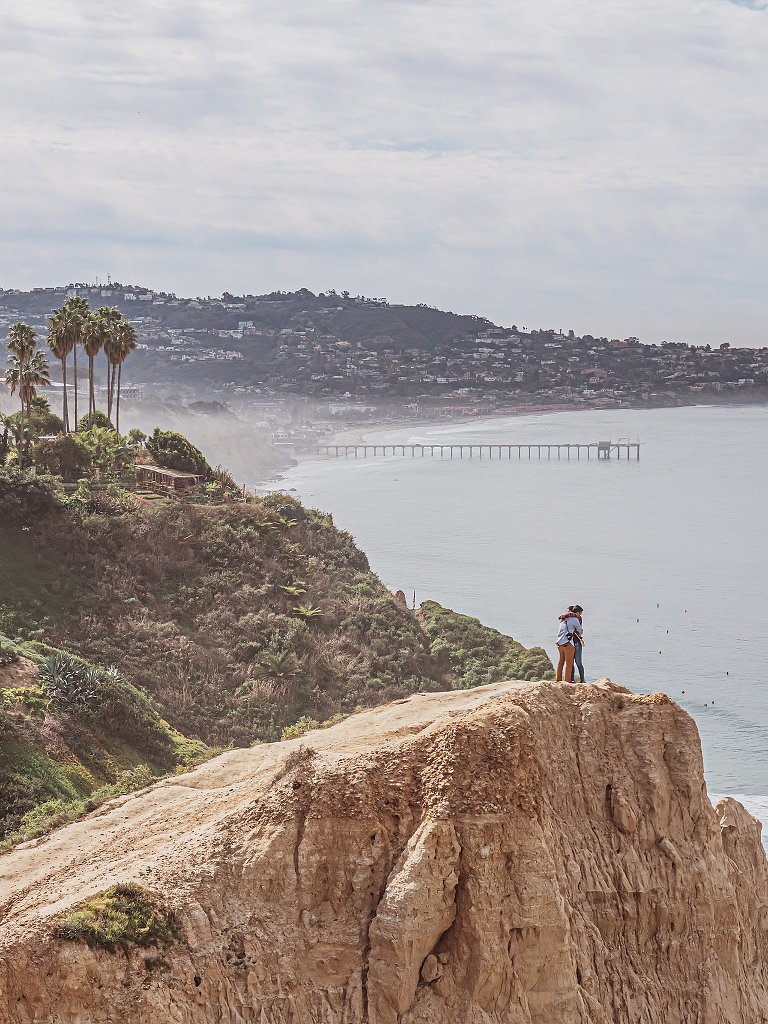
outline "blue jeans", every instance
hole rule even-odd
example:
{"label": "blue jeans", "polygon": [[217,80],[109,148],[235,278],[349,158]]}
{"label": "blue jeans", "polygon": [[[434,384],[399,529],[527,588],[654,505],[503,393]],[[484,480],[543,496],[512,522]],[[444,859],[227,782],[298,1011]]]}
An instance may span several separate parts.
{"label": "blue jeans", "polygon": [[582,657],[583,645],[579,643],[574,638],[574,649],[575,647],[574,663],[571,674],[571,682],[575,682],[575,671],[578,669],[581,684],[585,684],[585,676]]}

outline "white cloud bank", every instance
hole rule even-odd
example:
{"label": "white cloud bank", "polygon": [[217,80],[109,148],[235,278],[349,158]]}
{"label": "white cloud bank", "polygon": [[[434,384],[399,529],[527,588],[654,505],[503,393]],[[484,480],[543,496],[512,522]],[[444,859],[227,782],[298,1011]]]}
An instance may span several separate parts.
{"label": "white cloud bank", "polygon": [[726,0],[423,0],[216,0],[114,2],[31,0],[0,24],[0,183],[0,284],[26,286],[106,274],[189,293],[331,286],[490,315],[494,320],[642,337],[763,344],[766,340],[764,275],[768,259],[768,12]]}

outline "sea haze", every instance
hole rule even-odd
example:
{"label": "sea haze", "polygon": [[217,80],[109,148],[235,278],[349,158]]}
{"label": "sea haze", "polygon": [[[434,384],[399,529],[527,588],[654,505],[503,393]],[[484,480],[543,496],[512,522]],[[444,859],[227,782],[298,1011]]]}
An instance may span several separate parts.
{"label": "sea haze", "polygon": [[303,463],[287,473],[283,486],[297,489],[304,502],[332,513],[336,524],[351,531],[388,587],[468,613],[530,645],[543,645],[553,657],[558,612],[575,600],[585,607],[585,664],[589,681],[606,675],[638,692],[667,692],[695,717],[702,737],[708,786],[713,793],[768,794],[768,703],[764,651],[768,620],[765,572],[768,561],[766,441],[768,406],[619,410],[549,414],[368,434],[368,438],[430,442],[572,443],[624,438],[642,441],[641,461],[553,460],[413,458],[325,459]]}

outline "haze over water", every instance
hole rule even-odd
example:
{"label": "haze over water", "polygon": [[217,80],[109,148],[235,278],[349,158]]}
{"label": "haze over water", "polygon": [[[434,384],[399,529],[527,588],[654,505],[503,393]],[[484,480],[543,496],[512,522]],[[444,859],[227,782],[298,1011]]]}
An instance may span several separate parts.
{"label": "haze over water", "polygon": [[296,488],[304,502],[332,513],[337,525],[351,531],[386,584],[420,600],[432,599],[476,617],[528,645],[543,645],[554,659],[557,616],[569,602],[580,602],[585,608],[587,680],[608,676],[638,692],[667,692],[695,717],[702,737],[709,792],[747,795],[754,814],[768,809],[757,797],[768,795],[768,690],[765,653],[768,619],[765,573],[768,560],[766,449],[768,406],[742,408],[708,407],[645,411],[611,410],[530,416],[368,434],[368,439],[455,443],[582,443],[626,437],[643,442],[641,462],[582,460],[404,458],[328,459],[303,463],[286,474],[283,486]]}

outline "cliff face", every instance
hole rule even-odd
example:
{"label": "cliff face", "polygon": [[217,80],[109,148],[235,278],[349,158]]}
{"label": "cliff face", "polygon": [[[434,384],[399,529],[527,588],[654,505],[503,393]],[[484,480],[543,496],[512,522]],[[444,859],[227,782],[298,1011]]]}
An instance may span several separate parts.
{"label": "cliff face", "polygon": [[[753,1024],[768,1021],[768,879],[758,826],[739,804],[725,799],[715,811],[706,799],[698,734],[692,720],[665,696],[637,697],[608,683],[592,687],[504,683],[471,691],[417,695],[296,741],[231,752],[191,773],[126,799],[36,845],[0,858],[0,1021],[66,1024],[252,1022],[270,1024]],[[52,937],[52,924],[80,900],[126,880],[166,896],[177,909],[184,939],[164,949],[112,953]]]}

